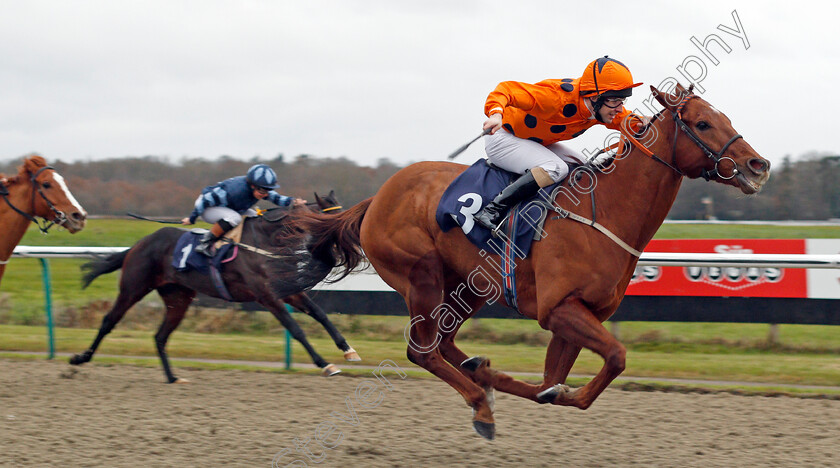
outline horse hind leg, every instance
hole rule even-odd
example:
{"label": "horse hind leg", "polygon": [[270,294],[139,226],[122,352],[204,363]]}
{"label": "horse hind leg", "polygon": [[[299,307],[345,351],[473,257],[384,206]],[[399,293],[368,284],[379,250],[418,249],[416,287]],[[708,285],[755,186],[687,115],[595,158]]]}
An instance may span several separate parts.
{"label": "horse hind leg", "polygon": [[260,303],[267,308],[289,332],[293,338],[299,342],[305,349],[310,356],[316,366],[322,369],[322,374],[327,377],[335,375],[341,372],[339,368],[333,364],[329,363],[321,357],[308,341],[305,334],[298,324],[291,315],[285,308],[281,300],[279,304],[266,302]]}
{"label": "horse hind leg", "polygon": [[305,293],[301,293],[286,297],[282,301],[310,316],[321,324],[331,337],[338,348],[344,353],[344,357],[346,361],[361,361],[359,354],[350,346],[340,332],[329,319],[324,310],[320,307]]}
{"label": "horse hind leg", "polygon": [[[491,411],[494,412],[495,396],[494,387],[489,366],[490,361],[482,357],[469,357],[455,344],[454,339],[462,325],[486,303],[488,297],[474,294],[471,289],[467,288],[463,279],[459,277],[450,279],[446,282],[447,286],[444,297],[453,299],[447,303],[463,312],[457,314],[452,311],[448,314],[446,319],[438,322],[442,332],[442,338],[438,347],[444,359],[453,367],[482,387],[485,392],[487,401]],[[492,291],[488,288],[488,294]]]}
{"label": "horse hind leg", "polygon": [[[445,342],[438,322],[442,317],[449,305],[443,301],[444,283],[442,276],[443,266],[438,253],[430,252],[416,261],[408,277],[410,283],[405,296],[411,318],[407,332],[408,343],[407,356],[410,361],[427,370],[457,390],[473,410],[473,426],[478,434],[491,441],[495,436],[495,424],[492,407],[485,390],[474,382],[457,368],[452,365],[442,353],[440,345]],[[452,359],[452,353],[461,352],[447,348],[447,353]]]}
{"label": "horse hind leg", "polygon": [[166,309],[164,319],[155,335],[155,345],[168,383],[189,383],[186,379],[176,378],[172,371],[165,348],[169,337],[181,322],[196,293],[191,289],[181,286],[173,284],[168,284],[157,289],[164,302]]}

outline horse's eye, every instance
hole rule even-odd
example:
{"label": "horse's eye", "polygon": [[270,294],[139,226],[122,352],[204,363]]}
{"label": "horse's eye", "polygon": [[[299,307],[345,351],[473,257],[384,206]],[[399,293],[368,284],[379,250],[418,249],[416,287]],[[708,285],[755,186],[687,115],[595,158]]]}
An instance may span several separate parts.
{"label": "horse's eye", "polygon": [[710,128],[710,125],[704,121],[698,121],[695,126],[698,130],[703,131],[704,131]]}
{"label": "horse's eye", "polygon": [[51,187],[51,183],[49,182],[45,182],[41,184],[43,188],[48,189],[52,188]]}

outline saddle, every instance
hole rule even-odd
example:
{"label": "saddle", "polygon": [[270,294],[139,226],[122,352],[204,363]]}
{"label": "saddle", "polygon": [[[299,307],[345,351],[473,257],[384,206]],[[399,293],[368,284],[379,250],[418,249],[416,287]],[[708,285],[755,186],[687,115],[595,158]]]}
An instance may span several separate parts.
{"label": "saddle", "polygon": [[498,168],[481,159],[471,166],[454,180],[443,194],[436,210],[436,220],[442,231],[446,232],[455,227],[460,227],[468,239],[477,247],[491,253],[502,254],[505,250],[512,251],[521,258],[527,258],[532,242],[542,238],[542,227],[548,212],[546,205],[552,198],[552,193],[560,183],[541,189],[536,196],[529,200],[524,201],[510,210],[503,225],[503,229],[498,237],[494,237],[490,231],[474,222],[473,215],[487,204],[519,175]]}
{"label": "saddle", "polygon": [[[455,179],[443,194],[436,210],[436,220],[442,231],[446,232],[455,227],[460,227],[466,236],[497,271],[503,280],[503,293],[506,303],[512,308],[517,310],[515,265],[516,257],[523,259],[527,258],[533,241],[542,239],[544,232],[542,228],[549,211],[555,192],[560,189],[561,182],[542,189],[530,200],[524,201],[509,210],[498,236],[494,237],[489,230],[474,222],[473,215],[486,205],[514,179],[520,175],[501,170],[482,159],[475,163]],[[498,266],[489,257],[490,253],[499,255]]]}
{"label": "saddle", "polygon": [[[192,229],[182,234],[176,243],[172,255],[172,266],[179,272],[194,270],[203,275],[209,275],[220,296],[229,301],[233,300],[221,277],[222,264],[231,261],[236,257],[238,250],[235,245],[221,241],[217,244],[213,259],[194,251],[206,229]],[[236,236],[237,242],[242,233],[241,224],[227,234],[232,234]]]}
{"label": "saddle", "polygon": [[235,227],[226,233],[220,238],[215,242],[213,246],[217,254],[221,248],[226,245],[231,245],[231,242],[236,243],[240,243],[243,230],[244,220]]}
{"label": "saddle", "polygon": [[[210,276],[214,286],[221,297],[229,301],[233,300],[221,276],[222,265],[235,259],[238,254],[238,250],[240,246],[249,250],[261,251],[251,246],[240,244],[245,220],[225,234],[214,243],[214,255],[211,259],[194,251],[200,239],[209,230],[201,228],[194,228],[181,235],[173,249],[172,266],[178,271],[183,272],[194,270],[201,274]],[[288,210],[266,210],[261,216],[271,222],[280,222],[288,215]]]}

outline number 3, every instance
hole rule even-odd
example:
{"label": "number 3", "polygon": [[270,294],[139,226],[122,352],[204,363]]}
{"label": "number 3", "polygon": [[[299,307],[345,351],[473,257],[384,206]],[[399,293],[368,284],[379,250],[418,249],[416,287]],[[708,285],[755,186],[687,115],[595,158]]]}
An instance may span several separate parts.
{"label": "number 3", "polygon": [[461,227],[465,234],[469,234],[475,224],[473,217],[473,215],[481,209],[481,203],[482,199],[477,193],[467,193],[458,198],[458,202],[464,203],[467,202],[471,202],[468,204],[464,204],[458,212],[464,215],[465,219]]}

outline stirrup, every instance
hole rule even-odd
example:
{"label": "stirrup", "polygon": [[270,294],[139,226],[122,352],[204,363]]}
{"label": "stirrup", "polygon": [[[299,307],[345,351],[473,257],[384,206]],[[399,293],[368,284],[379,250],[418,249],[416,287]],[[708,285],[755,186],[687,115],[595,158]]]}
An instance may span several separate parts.
{"label": "stirrup", "polygon": [[504,215],[499,223],[493,227],[489,227],[486,225],[477,221],[477,217],[475,223],[486,229],[488,229],[493,237],[498,237],[498,234],[505,222],[507,218],[507,214]]}
{"label": "stirrup", "polygon": [[211,252],[212,247],[214,243],[219,239],[214,236],[206,239],[203,236],[198,245],[195,247],[194,251],[200,254],[211,258],[214,257],[215,252]]}
{"label": "stirrup", "polygon": [[208,257],[212,258],[214,255],[214,253],[210,251],[212,244],[200,244],[195,248],[195,252],[205,256]]}

